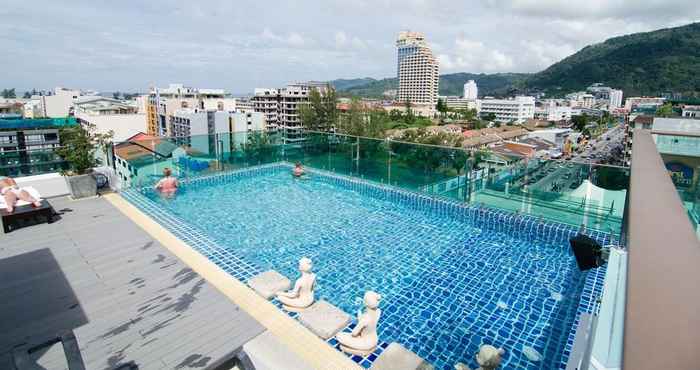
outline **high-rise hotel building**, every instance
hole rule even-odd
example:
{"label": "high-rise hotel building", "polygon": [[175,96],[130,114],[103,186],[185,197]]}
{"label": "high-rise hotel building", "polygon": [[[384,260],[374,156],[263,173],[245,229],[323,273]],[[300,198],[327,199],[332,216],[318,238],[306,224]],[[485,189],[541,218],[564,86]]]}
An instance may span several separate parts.
{"label": "high-rise hotel building", "polygon": [[396,42],[398,53],[397,71],[399,82],[399,87],[397,99],[402,102],[407,100],[414,104],[424,104],[433,105],[437,104],[438,96],[439,72],[438,63],[426,41],[423,33],[405,31],[400,33]]}

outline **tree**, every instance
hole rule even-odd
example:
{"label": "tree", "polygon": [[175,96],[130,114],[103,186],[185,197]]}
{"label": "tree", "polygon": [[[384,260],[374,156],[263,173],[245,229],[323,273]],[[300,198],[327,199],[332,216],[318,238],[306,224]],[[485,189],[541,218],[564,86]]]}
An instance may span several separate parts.
{"label": "tree", "polygon": [[113,132],[101,133],[97,133],[97,126],[90,124],[84,125],[69,126],[60,129],[59,134],[61,147],[55,151],[70,164],[70,171],[65,172],[70,175],[79,175],[88,173],[93,168],[101,164],[95,155],[95,150],[104,150],[105,146],[113,139]]}
{"label": "tree", "polygon": [[309,98],[308,103],[300,105],[299,114],[302,125],[306,130],[317,131],[328,131],[337,126],[339,114],[337,107],[337,95],[335,90],[331,85],[327,85],[323,90],[323,94],[318,88],[312,88],[309,94]]}
{"label": "tree", "polygon": [[496,117],[495,113],[492,112],[484,115],[482,115],[482,117],[483,119],[487,121],[493,122],[496,121]]}
{"label": "tree", "polygon": [[444,115],[448,110],[448,108],[445,102],[440,98],[439,98],[436,105],[436,110],[442,114]]}
{"label": "tree", "polygon": [[24,99],[28,99],[31,98],[31,93],[27,91],[27,92],[24,93],[23,96]]}
{"label": "tree", "polygon": [[121,93],[118,91],[117,91],[113,93],[113,98],[116,99],[120,99]]}
{"label": "tree", "polygon": [[412,106],[410,100],[406,99],[404,106],[405,105],[406,112],[404,116],[404,122],[409,125],[413,124],[415,121],[415,115],[411,107]]}
{"label": "tree", "polygon": [[673,109],[673,107],[671,103],[665,103],[656,110],[656,114],[655,115],[659,117],[671,117],[675,115]]}
{"label": "tree", "polygon": [[573,115],[571,120],[576,131],[583,132],[589,120],[589,116],[588,115],[584,113],[583,115],[578,115],[574,116]]}
{"label": "tree", "polygon": [[10,88],[12,89],[3,89],[1,93],[2,97],[6,99],[15,98],[16,98],[15,88]]}

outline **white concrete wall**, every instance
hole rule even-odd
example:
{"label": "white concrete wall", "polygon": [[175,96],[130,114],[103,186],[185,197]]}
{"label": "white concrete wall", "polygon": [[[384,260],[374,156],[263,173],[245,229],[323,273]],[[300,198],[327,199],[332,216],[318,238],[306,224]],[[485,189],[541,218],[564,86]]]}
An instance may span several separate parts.
{"label": "white concrete wall", "polygon": [[145,133],[147,130],[147,116],[144,114],[126,114],[104,115],[92,115],[81,112],[76,114],[76,118],[83,120],[95,125],[99,133],[106,133],[111,130],[114,132],[113,142],[119,142],[124,141],[130,137],[141,132]]}
{"label": "white concrete wall", "polygon": [[65,179],[58,172],[38,175],[14,178],[19,187],[30,186],[36,189],[43,198],[47,198],[66,195],[70,193]]}

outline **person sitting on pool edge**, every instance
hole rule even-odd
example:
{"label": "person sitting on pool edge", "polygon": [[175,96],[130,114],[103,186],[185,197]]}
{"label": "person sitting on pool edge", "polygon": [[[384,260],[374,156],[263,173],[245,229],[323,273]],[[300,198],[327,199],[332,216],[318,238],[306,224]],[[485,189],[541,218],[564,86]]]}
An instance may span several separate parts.
{"label": "person sitting on pool edge", "polygon": [[179,185],[177,178],[173,177],[170,168],[165,168],[163,171],[163,178],[153,187],[158,191],[165,195],[172,195],[176,192]]}
{"label": "person sitting on pool edge", "polygon": [[9,177],[0,179],[0,193],[4,198],[8,213],[14,213],[14,208],[18,200],[22,200],[32,204],[35,207],[41,207],[41,201],[36,199],[25,190],[21,188],[19,188],[15,180]]}
{"label": "person sitting on pool edge", "polygon": [[298,177],[297,178],[302,176],[306,173],[305,172],[300,162],[296,162],[292,173],[294,177]]}

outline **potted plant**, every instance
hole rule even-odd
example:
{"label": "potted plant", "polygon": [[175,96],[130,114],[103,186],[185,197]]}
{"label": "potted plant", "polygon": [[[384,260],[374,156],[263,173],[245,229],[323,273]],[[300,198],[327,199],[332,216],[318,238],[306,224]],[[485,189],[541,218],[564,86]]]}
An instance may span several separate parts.
{"label": "potted plant", "polygon": [[97,149],[104,149],[111,140],[113,133],[101,134],[96,132],[96,127],[90,124],[67,127],[59,131],[61,148],[56,151],[60,156],[68,162],[69,168],[60,172],[65,179],[72,198],[76,199],[94,196],[97,194],[97,184],[95,179],[92,174],[93,168],[101,164],[101,160],[95,156]]}

